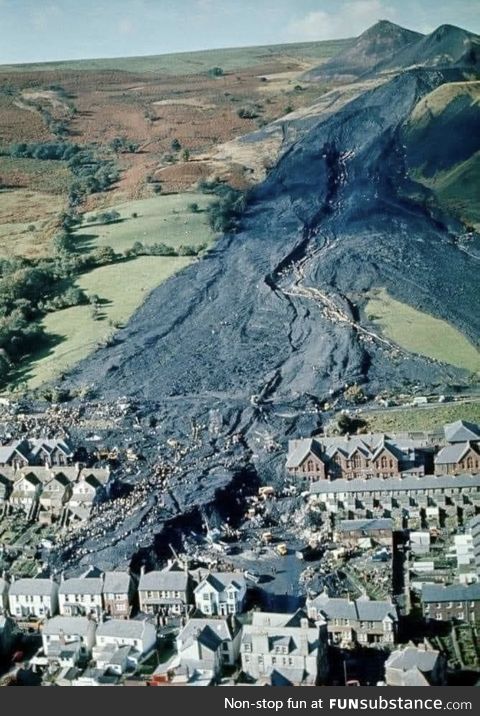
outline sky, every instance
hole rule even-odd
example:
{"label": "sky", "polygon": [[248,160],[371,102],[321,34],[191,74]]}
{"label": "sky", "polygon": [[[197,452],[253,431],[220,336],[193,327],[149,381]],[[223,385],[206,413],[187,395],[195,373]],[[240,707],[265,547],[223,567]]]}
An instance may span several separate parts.
{"label": "sky", "polygon": [[89,58],[149,55],[213,48],[321,40],[356,36],[380,19],[387,19],[409,28],[426,33],[445,23],[455,24],[480,34],[480,0],[0,0],[0,63],[17,63]]}

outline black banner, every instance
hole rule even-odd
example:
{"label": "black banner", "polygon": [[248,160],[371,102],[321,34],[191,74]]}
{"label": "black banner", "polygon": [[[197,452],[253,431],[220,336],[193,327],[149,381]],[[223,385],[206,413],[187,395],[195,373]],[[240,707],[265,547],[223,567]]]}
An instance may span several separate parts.
{"label": "black banner", "polygon": [[197,687],[166,687],[146,688],[140,693],[134,689],[85,687],[72,692],[72,687],[65,690],[43,688],[34,692],[30,689],[10,687],[0,690],[0,707],[2,715],[9,708],[12,713],[26,713],[25,709],[31,708],[40,711],[47,709],[51,713],[61,709],[91,709],[98,713],[104,708],[111,712],[131,714],[143,708],[168,709],[174,713],[191,714],[201,713],[209,716],[242,714],[259,712],[265,714],[325,714],[350,716],[355,713],[360,712],[376,715],[391,713],[431,714],[435,712],[480,712],[480,692],[470,687],[436,687],[418,688],[379,687],[375,688],[317,687],[294,688],[290,687],[207,687],[199,691]]}

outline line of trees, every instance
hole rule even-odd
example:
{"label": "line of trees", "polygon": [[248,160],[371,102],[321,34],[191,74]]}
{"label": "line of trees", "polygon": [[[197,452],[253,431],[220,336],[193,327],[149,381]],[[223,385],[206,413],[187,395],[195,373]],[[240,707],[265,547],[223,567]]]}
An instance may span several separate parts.
{"label": "line of trees", "polygon": [[197,256],[207,248],[207,244],[193,245],[181,245],[176,249],[161,242],[149,245],[144,245],[142,242],[136,241],[133,246],[124,252],[124,256],[127,258],[144,255],[173,257],[184,256]]}
{"label": "line of trees", "polygon": [[62,161],[66,162],[74,177],[69,190],[69,206],[76,207],[90,194],[105,191],[119,180],[119,172],[114,161],[99,155],[95,148],[82,146],[66,141],[53,141],[48,142],[14,143],[8,148],[2,150],[2,154],[17,158],[30,158],[39,160]]}

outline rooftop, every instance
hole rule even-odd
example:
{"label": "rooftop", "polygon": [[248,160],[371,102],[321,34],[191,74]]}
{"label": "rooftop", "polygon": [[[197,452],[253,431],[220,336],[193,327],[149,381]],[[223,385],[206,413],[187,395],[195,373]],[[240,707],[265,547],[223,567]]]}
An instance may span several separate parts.
{"label": "rooftop", "polygon": [[152,636],[156,634],[156,630],[154,625],[148,621],[142,620],[111,619],[100,624],[97,628],[97,637],[106,637],[132,639],[142,639],[146,632],[151,632]]}
{"label": "rooftop", "polygon": [[461,420],[459,420],[444,426],[444,433],[446,441],[450,443],[464,442],[473,440],[474,441],[480,441],[480,427],[473,423]]}
{"label": "rooftop", "polygon": [[103,578],[85,578],[81,577],[77,578],[65,579],[60,585],[59,590],[59,594],[63,595],[68,594],[80,594],[101,595],[103,590]]}
{"label": "rooftop", "polygon": [[180,591],[184,591],[187,589],[189,577],[187,573],[183,571],[178,571],[167,569],[159,571],[152,571],[141,575],[139,583],[139,590],[157,590]]}
{"label": "rooftop", "polygon": [[104,576],[104,584],[103,589],[104,593],[115,593],[119,594],[128,593],[130,587],[131,577],[128,572],[112,571],[110,572],[106,572]]}
{"label": "rooftop", "polygon": [[393,520],[390,518],[380,518],[376,519],[364,519],[342,520],[338,523],[337,530],[343,532],[351,531],[366,532],[380,530],[384,530],[391,531],[393,528]]}
{"label": "rooftop", "polygon": [[455,602],[480,601],[480,582],[468,585],[455,584],[449,585],[422,584],[422,602],[426,603],[433,602]]}
{"label": "rooftop", "polygon": [[53,580],[46,578],[23,578],[14,581],[10,584],[9,595],[33,595],[50,596],[52,592],[57,586]]}
{"label": "rooftop", "polygon": [[377,478],[348,480],[340,479],[331,481],[323,480],[312,483],[310,490],[312,494],[375,492],[416,491],[429,489],[468,488],[475,488],[480,489],[480,474],[464,474],[459,476],[449,475],[414,477],[410,476],[406,477],[391,477],[387,479]]}
{"label": "rooftop", "polygon": [[70,635],[87,636],[91,630],[93,624],[95,627],[95,622],[86,617],[78,616],[74,617],[60,616],[56,616],[48,619],[43,628],[43,634],[52,636],[61,634]]}

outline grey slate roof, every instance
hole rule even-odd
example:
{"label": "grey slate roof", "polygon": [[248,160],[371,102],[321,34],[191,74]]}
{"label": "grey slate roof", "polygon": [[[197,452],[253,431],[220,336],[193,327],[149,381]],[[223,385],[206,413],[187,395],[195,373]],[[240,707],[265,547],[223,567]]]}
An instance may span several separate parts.
{"label": "grey slate roof", "polygon": [[98,626],[96,631],[97,637],[109,637],[135,639],[142,639],[144,635],[145,631],[151,631],[154,635],[156,632],[154,625],[146,621],[118,619],[112,619],[102,623]]}
{"label": "grey slate roof", "polygon": [[188,584],[188,575],[183,571],[167,570],[153,571],[141,575],[139,583],[139,590],[151,590],[186,591]]}
{"label": "grey slate roof", "polygon": [[9,595],[31,595],[50,596],[56,585],[50,579],[40,578],[24,578],[13,581],[10,586]]}
{"label": "grey slate roof", "polygon": [[[178,636],[178,640],[182,643],[185,648],[192,644],[198,637],[206,631],[205,641],[205,645],[216,649],[218,645],[221,641],[231,641],[233,637],[232,629],[229,623],[226,619],[195,618],[189,620]],[[213,638],[211,632],[216,636],[217,646],[213,646]],[[238,629],[238,621],[233,623]]]}
{"label": "grey slate roof", "polygon": [[195,592],[200,589],[204,583],[208,583],[219,593],[223,592],[231,585],[235,586],[239,590],[246,587],[246,581],[244,575],[240,573],[226,572],[212,572],[204,577],[195,590]]}
{"label": "grey slate roof", "polygon": [[66,635],[74,635],[85,636],[90,632],[92,621],[86,617],[79,616],[75,617],[63,616],[56,616],[48,619],[43,628],[43,633],[47,635],[58,635],[63,632]]}
{"label": "grey slate roof", "polygon": [[467,452],[471,449],[478,453],[478,450],[468,442],[457,442],[457,443],[444,447],[439,451],[434,460],[435,464],[455,464],[459,462]]}
{"label": "grey slate roof", "polygon": [[460,420],[444,425],[444,433],[446,441],[451,443],[464,442],[471,440],[476,441],[480,441],[480,427],[474,423]]}
{"label": "grey slate roof", "polygon": [[393,530],[393,520],[390,518],[373,518],[370,519],[341,520],[337,527],[338,532],[357,531],[362,533],[377,530]]}
{"label": "grey slate roof", "polygon": [[372,433],[363,435],[345,436],[323,437],[293,440],[289,441],[289,456],[287,460],[287,467],[294,467],[298,466],[295,462],[301,463],[311,449],[319,456],[331,458],[337,452],[342,453],[345,457],[349,457],[358,450],[373,460],[385,448],[400,459],[412,454],[414,450],[425,446],[425,441],[415,440],[408,438],[400,438],[382,433]]}
{"label": "grey slate roof", "polygon": [[387,479],[376,478],[351,480],[339,479],[331,481],[323,480],[312,483],[309,490],[313,494],[375,492],[414,491],[425,489],[468,488],[475,488],[480,489],[480,474],[465,474],[457,476],[448,475],[416,477],[412,476],[404,477],[391,477]]}
{"label": "grey slate roof", "polygon": [[319,458],[322,459],[322,449],[318,442],[314,439],[308,438],[310,439],[300,439],[289,441],[289,451],[286,464],[286,468],[292,468],[299,467],[311,452]]}
{"label": "grey slate roof", "polygon": [[457,602],[480,601],[480,582],[468,585],[455,584],[451,585],[446,585],[422,584],[422,602],[427,603],[436,602],[440,603],[445,602]]}
{"label": "grey slate roof", "polygon": [[222,639],[219,634],[214,631],[208,624],[200,632],[197,637],[198,642],[203,646],[215,652],[222,643]]}
{"label": "grey slate roof", "polygon": [[32,455],[37,455],[42,449],[51,454],[55,449],[59,449],[66,457],[73,457],[73,448],[67,440],[63,439],[45,439],[42,438],[38,439],[33,439],[29,440]]}
{"label": "grey slate roof", "polygon": [[273,686],[288,686],[302,683],[307,673],[302,668],[284,667],[280,667],[276,666],[270,673],[270,681]]}
{"label": "grey slate roof", "polygon": [[106,593],[127,594],[129,590],[131,578],[129,572],[111,571],[105,573],[104,578],[103,592]]}
{"label": "grey slate roof", "polygon": [[18,452],[23,457],[28,460],[29,450],[28,443],[24,440],[15,440],[6,445],[0,447],[0,463],[5,463],[10,460],[14,453]]}
{"label": "grey slate roof", "polygon": [[398,618],[396,607],[391,602],[385,601],[370,600],[367,598],[360,598],[354,601],[344,598],[330,598],[324,592],[313,599],[308,600],[307,605],[313,606],[320,612],[324,613],[328,619],[347,619],[363,621],[376,621],[380,622],[389,617],[396,622]]}
{"label": "grey slate roof", "polygon": [[65,579],[60,585],[59,590],[59,594],[63,595],[70,594],[78,594],[101,595],[103,590],[103,578],[80,578]]}
{"label": "grey slate roof", "polygon": [[428,673],[434,669],[439,656],[439,652],[431,649],[420,649],[414,646],[409,646],[392,652],[385,664],[385,668],[394,668],[404,671],[408,671],[415,668],[424,673]]}

